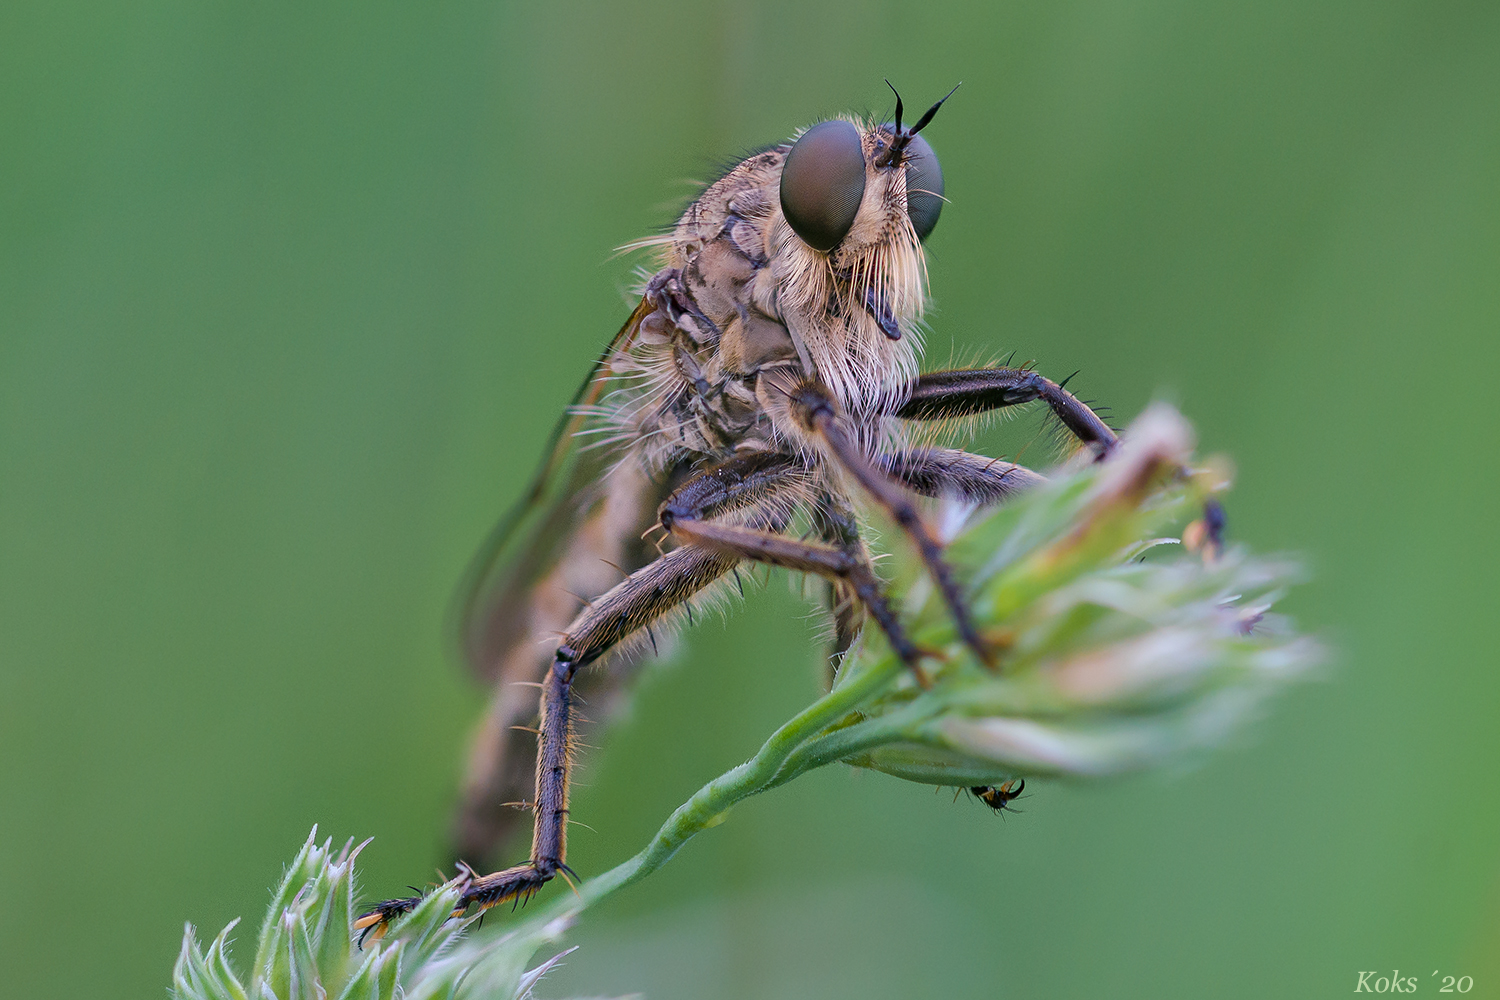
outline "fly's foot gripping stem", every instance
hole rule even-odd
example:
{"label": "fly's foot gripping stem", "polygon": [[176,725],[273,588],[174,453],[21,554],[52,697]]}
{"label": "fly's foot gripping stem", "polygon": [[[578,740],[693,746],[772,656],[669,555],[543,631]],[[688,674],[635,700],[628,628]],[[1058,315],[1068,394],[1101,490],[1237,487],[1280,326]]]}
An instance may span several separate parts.
{"label": "fly's foot gripping stem", "polygon": [[481,877],[476,876],[468,866],[460,863],[460,874],[468,876],[469,881],[460,898],[460,907],[476,906],[482,911],[510,902],[514,905],[523,905],[560,871],[570,871],[565,865],[546,859],[532,861]]}
{"label": "fly's foot gripping stem", "polygon": [[[458,862],[458,874],[462,887],[458,904],[451,915],[460,917],[473,905],[481,912],[508,902],[514,906],[523,905],[548,882],[560,872],[572,874],[566,865],[545,859],[535,860],[484,876],[478,876],[466,863]],[[395,921],[416,909],[424,897],[419,895],[381,901],[354,921],[354,929],[361,931],[359,942],[361,948],[367,939],[379,941]]]}
{"label": "fly's foot gripping stem", "polygon": [[395,921],[415,909],[421,903],[423,896],[419,896],[388,899],[378,903],[370,910],[357,917],[353,925],[354,929],[361,932],[358,939],[358,945],[362,948],[368,939],[375,941],[381,940]]}

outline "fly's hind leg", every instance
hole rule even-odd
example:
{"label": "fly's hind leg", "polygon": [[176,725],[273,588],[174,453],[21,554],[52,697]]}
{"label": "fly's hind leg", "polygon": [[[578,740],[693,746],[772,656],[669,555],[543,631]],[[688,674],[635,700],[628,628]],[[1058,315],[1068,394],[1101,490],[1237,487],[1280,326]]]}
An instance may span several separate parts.
{"label": "fly's hind leg", "polygon": [[[659,511],[660,527],[687,544],[665,554],[593,602],[568,630],[558,646],[543,682],[537,758],[533,843],[530,857],[524,864],[479,877],[464,865],[459,872],[467,879],[460,897],[460,909],[473,905],[485,908],[528,898],[566,868],[566,848],[574,702],[573,681],[577,671],[691,598],[746,558],[822,576],[847,584],[885,631],[894,649],[922,680],[917,649],[906,636],[868,560],[856,545],[834,546],[799,541],[778,534],[790,520],[788,506],[776,493],[793,491],[802,470],[793,458],[767,452],[732,458],[693,477],[676,490]],[[420,897],[386,900],[358,918],[355,927],[376,934],[420,903]],[[743,509],[743,525],[704,519]]]}
{"label": "fly's hind leg", "polygon": [[[574,622],[560,641],[543,681],[535,779],[533,847],[525,863],[481,877],[461,863],[459,872],[467,880],[460,898],[462,910],[473,904],[485,909],[511,901],[525,901],[560,872],[566,872],[566,847],[575,701],[574,680],[578,671],[684,603],[735,567],[741,556],[720,546],[686,546],[670,551],[595,600]],[[740,507],[749,507],[751,524],[780,529],[788,519],[773,495],[795,482],[798,468],[790,457],[758,452],[729,460],[695,475],[675,491],[665,508],[675,502],[692,516],[721,513]],[[380,935],[391,921],[415,908],[421,897],[386,900],[358,918],[356,928]]]}
{"label": "fly's hind leg", "polygon": [[566,867],[566,840],[572,752],[573,682],[576,672],[678,606],[733,569],[738,559],[717,551],[686,547],[668,553],[597,600],[575,623],[561,641],[543,683],[537,757],[535,815],[532,854],[526,863],[472,880],[460,900],[486,908],[513,900],[524,900]]}
{"label": "fly's hind leg", "polygon": [[[580,615],[560,641],[542,684],[532,852],[525,863],[481,877],[461,863],[459,873],[467,879],[460,897],[460,911],[473,904],[485,909],[510,901],[522,902],[566,868],[566,842],[575,699],[572,683],[577,672],[632,635],[648,627],[731,570],[739,560],[719,550],[687,547],[673,550],[637,572],[598,599]],[[414,909],[421,897],[385,900],[357,919],[354,927],[379,936],[392,920]]]}
{"label": "fly's hind leg", "polygon": [[[776,533],[787,524],[787,513],[766,498],[798,471],[786,456],[758,454],[732,459],[689,480],[664,503],[659,515],[661,527],[688,544],[665,555],[601,598],[577,621],[559,645],[544,683],[537,760],[535,822],[531,858],[521,865],[469,881],[460,902],[485,908],[529,897],[561,871],[566,872],[566,838],[572,747],[572,680],[578,670],[733,569],[744,558],[845,581],[881,625],[899,656],[923,679],[916,650],[901,627],[866,557],[848,548],[801,542]],[[749,507],[749,525],[728,524],[699,518],[740,506]]]}

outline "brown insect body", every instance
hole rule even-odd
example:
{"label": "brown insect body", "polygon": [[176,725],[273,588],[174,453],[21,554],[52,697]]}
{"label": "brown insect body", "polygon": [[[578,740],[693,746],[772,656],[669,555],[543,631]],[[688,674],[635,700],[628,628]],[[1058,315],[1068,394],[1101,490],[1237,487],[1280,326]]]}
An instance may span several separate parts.
{"label": "brown insect body", "polygon": [[[505,804],[531,791],[531,742],[514,727],[535,715],[535,695],[515,682],[535,681],[551,653],[545,646],[590,602],[657,553],[639,537],[652,523],[674,469],[697,467],[741,452],[805,451],[803,429],[788,415],[788,389],[809,372],[828,372],[825,381],[868,438],[893,440],[901,433],[887,413],[904,396],[918,368],[917,322],[925,302],[925,256],[905,213],[904,171],[868,182],[850,244],[835,255],[818,254],[797,238],[779,208],[778,188],[790,142],[751,156],[709,186],[685,211],[663,245],[663,265],[646,284],[641,301],[593,371],[555,442],[557,451],[536,486],[569,480],[549,503],[533,493],[530,512],[551,515],[535,532],[514,524],[500,532],[529,545],[527,549],[482,554],[465,605],[466,655],[484,680],[499,681],[494,704],[475,741],[455,839],[460,857],[483,857],[512,827],[518,815]],[[605,715],[634,661],[626,648],[586,694]],[[804,474],[783,483],[784,506],[812,495],[815,484]],[[887,335],[864,301],[868,294],[903,331],[899,341]],[[862,128],[877,146],[875,126]],[[571,461],[573,476],[558,475]]]}
{"label": "brown insect body", "polygon": [[[483,856],[507,831],[517,814],[505,806],[535,787],[532,859],[491,876],[469,876],[464,901],[484,906],[527,896],[564,870],[569,775],[579,700],[606,701],[633,662],[631,639],[657,644],[655,624],[692,608],[691,600],[746,560],[818,575],[829,580],[837,656],[853,641],[868,614],[923,683],[919,652],[910,642],[860,540],[856,503],[881,507],[915,544],[967,641],[986,662],[993,657],[968,620],[961,589],[941,557],[942,543],[913,502],[913,493],[991,503],[1039,478],[1020,466],[956,450],[908,444],[908,422],[956,418],[1042,398],[1072,432],[1102,455],[1115,441],[1108,427],[1060,386],[1026,369],[1000,368],[920,374],[917,328],[926,300],[925,239],[941,206],[941,176],[930,148],[915,135],[942,103],[904,130],[899,99],[895,126],[835,119],[743,161],[705,189],[668,235],[638,245],[660,247],[663,266],[646,282],[642,300],[601,358],[555,433],[553,450],[526,496],[474,563],[464,608],[465,650],[481,676],[496,684],[496,699],[475,743],[455,840],[462,856]],[[416,901],[392,900],[366,916],[382,924]],[[543,710],[537,736],[513,728],[534,718],[538,679]],[[800,517],[819,541],[798,540],[784,533]],[[580,669],[621,650],[600,674]],[[938,188],[907,190],[912,177]]]}

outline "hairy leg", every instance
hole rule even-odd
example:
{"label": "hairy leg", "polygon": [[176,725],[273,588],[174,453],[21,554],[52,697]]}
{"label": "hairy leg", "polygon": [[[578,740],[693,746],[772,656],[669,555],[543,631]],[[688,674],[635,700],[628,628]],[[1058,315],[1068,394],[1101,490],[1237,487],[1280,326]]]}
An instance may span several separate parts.
{"label": "hairy leg", "polygon": [[809,380],[798,385],[790,395],[794,415],[822,446],[830,459],[861,487],[868,496],[881,506],[914,543],[929,573],[941,592],[963,640],[983,662],[991,662],[992,654],[977,632],[954,574],[942,557],[943,542],[921,515],[908,488],[874,463],[865,453],[852,429],[825,388]]}
{"label": "hairy leg", "polygon": [[[591,603],[562,637],[543,682],[535,778],[533,847],[525,863],[480,877],[464,864],[459,871],[468,877],[460,905],[487,907],[528,898],[566,867],[566,839],[577,672],[637,632],[647,628],[731,570],[745,557],[859,581],[853,585],[863,600],[877,601],[899,634],[866,561],[826,546],[812,546],[773,534],[788,522],[787,505],[776,497],[777,492],[796,480],[801,468],[788,456],[757,454],[730,459],[689,479],[662,505],[661,526],[689,543],[700,539],[694,532],[681,530],[683,521],[708,530],[701,542],[672,550]],[[419,897],[386,900],[356,920],[356,928],[380,935],[391,920],[415,908]],[[782,541],[788,548],[762,552],[712,534],[720,528],[734,538],[753,536]],[[720,525],[695,519],[745,508],[748,525]]]}
{"label": "hairy leg", "polygon": [[[539,686],[551,664],[552,646],[589,603],[662,554],[640,535],[654,523],[656,510],[675,484],[676,467],[656,475],[630,465],[611,467],[591,454],[589,468],[605,470],[583,481],[584,499],[562,498],[563,487],[557,485],[526,524],[500,530],[471,565],[464,593],[460,635],[469,664],[491,688],[490,705],[474,732],[451,827],[449,860],[463,859],[488,871],[529,817],[518,805],[533,799]],[[578,677],[574,696],[588,703],[590,720],[580,719],[580,734],[585,741],[595,721],[609,717],[624,698],[628,682],[649,651],[636,648]],[[580,484],[575,479],[566,493],[578,492]]]}
{"label": "hairy leg", "polygon": [[[827,679],[830,689],[845,655],[864,628],[866,609],[847,582],[830,578],[826,583],[826,602],[833,627],[827,658]],[[857,553],[868,562],[869,557],[859,533],[857,517],[846,499],[839,495],[825,490],[819,496],[814,511],[814,524],[818,537],[825,543]]]}
{"label": "hairy leg", "polygon": [[1066,390],[1063,386],[1027,369],[997,368],[941,371],[923,374],[913,383],[907,400],[894,414],[902,419],[921,420],[961,417],[1041,399],[1076,437],[1091,447],[1097,457],[1102,458],[1116,444],[1117,436],[1090,408]]}
{"label": "hairy leg", "polygon": [[1044,477],[1020,465],[960,450],[934,447],[901,451],[879,456],[877,460],[879,467],[917,493],[932,497],[954,496],[974,504],[987,505],[1001,502],[1018,492],[1045,481]]}
{"label": "hairy leg", "polygon": [[674,534],[695,546],[713,549],[747,559],[821,576],[847,584],[884,631],[892,647],[925,687],[927,680],[920,667],[921,652],[909,639],[868,560],[841,548],[794,539],[768,531],[711,521],[675,520],[670,529]]}
{"label": "hairy leg", "polygon": [[[748,502],[759,494],[762,500],[792,469],[782,457],[750,456],[721,464],[688,482],[664,504],[659,516],[663,528],[686,544],[636,574],[595,603],[564,636],[543,686],[537,757],[535,819],[532,853],[527,863],[471,880],[461,902],[486,907],[528,898],[566,866],[566,835],[572,750],[572,684],[578,670],[696,594],[745,558],[844,582],[879,623],[898,654],[925,685],[916,647],[909,641],[863,550],[798,541],[776,533],[787,524],[784,511]],[[752,512],[749,526],[699,518],[747,504]]]}
{"label": "hairy leg", "polygon": [[[849,590],[879,623],[893,647],[922,683],[926,683],[918,662],[921,655],[907,637],[859,539],[856,522],[846,504],[825,493],[813,513],[838,540],[832,545],[802,541],[779,534],[786,524],[764,515],[748,524],[725,523],[708,518],[730,506],[724,499],[755,488],[755,479],[775,476],[762,467],[763,459],[748,456],[731,460],[682,486],[659,510],[659,522],[670,534],[684,542],[757,562],[821,576]],[[791,460],[777,455],[780,462]]]}
{"label": "hairy leg", "polygon": [[[526,863],[481,877],[461,863],[459,872],[470,877],[461,897],[461,908],[473,904],[485,908],[513,900],[525,900],[566,867],[566,833],[576,693],[572,690],[575,673],[633,634],[648,627],[731,570],[739,559],[714,549],[683,547],[667,553],[593,602],[562,638],[542,684],[541,717],[538,729],[532,852]],[[388,899],[358,918],[355,927],[381,934],[389,921],[415,908],[421,897]]]}

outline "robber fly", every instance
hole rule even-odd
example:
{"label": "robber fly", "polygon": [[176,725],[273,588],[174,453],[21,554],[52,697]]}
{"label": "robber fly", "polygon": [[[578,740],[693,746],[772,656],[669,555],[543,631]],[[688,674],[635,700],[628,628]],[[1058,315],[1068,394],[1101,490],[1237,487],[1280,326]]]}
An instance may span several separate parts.
{"label": "robber fly", "polygon": [[[663,259],[630,317],[602,354],[554,433],[552,449],[528,493],[496,532],[471,571],[462,630],[467,656],[498,692],[472,753],[455,837],[460,857],[483,857],[507,831],[518,796],[533,814],[533,846],[527,862],[483,877],[464,865],[463,907],[526,899],[566,868],[569,783],[579,703],[602,684],[579,671],[607,657],[616,673],[657,636],[656,629],[746,563],[775,566],[828,580],[835,657],[843,655],[869,618],[924,685],[919,654],[862,543],[856,502],[884,511],[912,541],[966,643],[986,663],[994,662],[943,554],[943,543],[916,503],[918,495],[989,505],[1040,480],[1022,466],[954,449],[914,445],[905,427],[1042,400],[1071,433],[1101,457],[1117,440],[1108,425],[1062,386],[1025,367],[920,372],[917,328],[926,300],[925,241],[944,207],[942,171],[933,149],[921,135],[947,96],[906,127],[899,93],[893,122],[829,119],[732,167],[689,205],[669,234],[639,245],[657,245]],[[380,931],[419,899],[389,899],[360,919],[359,927]],[[535,715],[540,682],[540,726],[523,728]]]}

